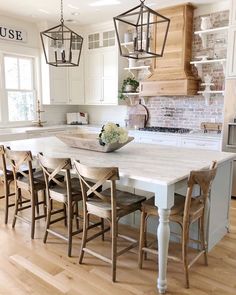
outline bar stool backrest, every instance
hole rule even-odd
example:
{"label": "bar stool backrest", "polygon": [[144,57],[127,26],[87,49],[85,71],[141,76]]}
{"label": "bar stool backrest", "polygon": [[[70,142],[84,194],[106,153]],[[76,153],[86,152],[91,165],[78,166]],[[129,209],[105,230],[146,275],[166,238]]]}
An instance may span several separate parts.
{"label": "bar stool backrest", "polygon": [[[72,168],[72,166],[70,158],[54,158],[46,157],[41,154],[38,154],[39,163],[43,171],[46,185],[47,192],[49,192],[49,188],[52,184],[57,185],[61,187],[66,187],[67,189],[67,195],[70,196],[71,194],[71,176],[70,171]],[[62,176],[62,178],[55,177],[58,176],[60,172],[64,172],[65,174],[65,180]]]}
{"label": "bar stool backrest", "polygon": [[[91,196],[95,196],[104,201],[110,202],[112,205],[112,209],[116,208],[116,180],[119,180],[119,172],[117,167],[89,167],[79,163],[78,161],[74,161],[75,167],[76,170],[79,176],[82,192],[83,202],[85,206],[87,199]],[[106,181],[110,181],[111,183],[111,197],[105,196],[101,193],[103,192],[98,192],[97,189],[101,187]],[[90,184],[87,180],[88,179],[92,180],[96,182],[95,184],[91,186],[91,182]]]}
{"label": "bar stool backrest", "polygon": [[192,193],[193,195],[193,189],[196,184],[200,187],[200,195],[193,198],[195,199],[199,198],[199,201],[204,204],[204,209],[205,211],[205,206],[207,199],[209,196],[213,180],[214,180],[217,170],[217,162],[213,160],[212,164],[209,169],[204,170],[192,171],[190,173],[188,180],[188,186],[185,203],[184,214],[184,223],[188,221],[191,207],[191,203],[193,200]]}
{"label": "bar stool backrest", "polygon": [[27,180],[28,184],[31,187],[32,191],[34,187],[33,174],[33,170],[32,163],[33,159],[31,151],[14,151],[9,149],[5,149],[6,153],[6,157],[10,160],[12,167],[14,178],[16,182],[23,177]]}

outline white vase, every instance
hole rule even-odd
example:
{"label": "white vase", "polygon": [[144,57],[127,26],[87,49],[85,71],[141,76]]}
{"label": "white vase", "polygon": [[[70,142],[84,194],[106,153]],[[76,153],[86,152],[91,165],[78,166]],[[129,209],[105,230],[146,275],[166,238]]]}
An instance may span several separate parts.
{"label": "white vase", "polygon": [[204,16],[206,17],[201,17],[201,30],[207,30],[212,28],[212,24],[209,16]]}

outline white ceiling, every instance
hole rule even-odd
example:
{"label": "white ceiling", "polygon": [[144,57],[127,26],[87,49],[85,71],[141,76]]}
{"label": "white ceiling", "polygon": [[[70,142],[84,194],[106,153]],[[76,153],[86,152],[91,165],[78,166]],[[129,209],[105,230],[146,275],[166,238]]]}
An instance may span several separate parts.
{"label": "white ceiling", "polygon": [[[100,0],[64,0],[64,20],[72,20],[76,23],[82,25],[90,24],[98,22],[103,22],[111,20],[113,16],[115,16],[135,6],[139,5],[140,1],[138,0],[116,0],[121,4],[104,6],[90,6],[90,4]],[[26,19],[32,22],[37,22],[42,20],[59,21],[60,17],[60,0],[4,0],[6,1],[0,0],[0,15],[11,15],[20,18]],[[182,3],[189,1],[183,0],[146,0],[145,4],[154,9]],[[196,5],[200,5],[221,2],[217,0],[193,0],[190,2]],[[110,3],[114,0],[106,0],[106,2]]]}

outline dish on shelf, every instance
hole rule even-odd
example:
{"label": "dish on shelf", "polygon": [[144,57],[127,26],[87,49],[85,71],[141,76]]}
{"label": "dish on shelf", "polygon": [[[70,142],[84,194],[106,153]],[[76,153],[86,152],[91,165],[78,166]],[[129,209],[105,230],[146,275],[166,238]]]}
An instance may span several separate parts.
{"label": "dish on shelf", "polygon": [[208,60],[209,56],[208,58],[208,55],[203,55],[201,56],[197,56],[194,58],[199,59],[202,61],[204,61]]}

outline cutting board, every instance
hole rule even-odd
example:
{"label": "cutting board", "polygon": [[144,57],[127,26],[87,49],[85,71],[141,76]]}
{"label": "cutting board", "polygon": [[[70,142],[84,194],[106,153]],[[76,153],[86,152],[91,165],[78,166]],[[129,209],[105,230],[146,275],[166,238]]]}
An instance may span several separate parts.
{"label": "cutting board", "polygon": [[145,114],[129,114],[129,128],[133,128],[137,129],[140,128],[144,128],[145,124],[146,116]]}
{"label": "cutting board", "polygon": [[129,112],[129,116],[128,114],[129,120],[129,125],[128,123],[129,128],[145,128],[149,118],[148,108],[147,110],[146,106],[141,103],[141,100],[139,100],[139,103],[131,107],[130,106]]}

